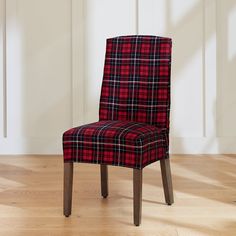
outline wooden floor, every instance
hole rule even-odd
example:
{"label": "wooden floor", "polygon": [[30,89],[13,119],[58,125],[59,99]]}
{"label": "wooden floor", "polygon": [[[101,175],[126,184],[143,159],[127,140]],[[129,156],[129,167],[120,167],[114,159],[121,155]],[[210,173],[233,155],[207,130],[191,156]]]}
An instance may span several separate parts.
{"label": "wooden floor", "polygon": [[62,191],[63,169],[62,156],[0,156],[0,236],[6,236],[18,235],[47,236],[99,235],[106,236],[127,235],[131,236],[150,235],[175,235],[197,236],[204,235],[224,235],[236,236],[236,156],[229,155],[199,156],[171,156],[171,162],[175,202],[172,206],[165,206],[159,162],[144,169],[143,183],[143,204],[142,223],[140,227],[134,227],[132,213],[132,169],[109,167],[109,196],[106,200],[100,197],[100,186],[99,165],[77,164],[75,167],[73,208],[71,217],[65,218],[62,213]]}

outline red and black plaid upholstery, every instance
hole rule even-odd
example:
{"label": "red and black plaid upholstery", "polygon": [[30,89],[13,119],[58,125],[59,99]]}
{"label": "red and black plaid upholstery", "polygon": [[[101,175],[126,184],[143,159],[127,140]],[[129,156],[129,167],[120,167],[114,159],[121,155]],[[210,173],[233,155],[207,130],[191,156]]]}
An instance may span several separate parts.
{"label": "red and black plaid upholstery", "polygon": [[169,136],[170,87],[171,47],[171,39],[157,36],[123,36],[107,39],[104,73],[101,93],[99,115],[99,122],[93,123],[70,129],[63,134],[64,162],[80,162],[115,165],[140,169],[153,162],[168,157],[169,144],[168,140]]}

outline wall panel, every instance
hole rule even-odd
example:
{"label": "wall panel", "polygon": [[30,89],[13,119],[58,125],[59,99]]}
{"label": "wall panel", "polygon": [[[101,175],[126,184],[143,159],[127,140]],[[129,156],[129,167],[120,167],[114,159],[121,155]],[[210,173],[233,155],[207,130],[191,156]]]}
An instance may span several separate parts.
{"label": "wall panel", "polygon": [[[215,0],[72,0],[0,0],[1,11],[0,16],[0,107],[1,114],[0,121],[0,154],[37,153],[62,153],[61,140],[62,132],[69,127],[91,122],[98,120],[98,108],[104,62],[106,38],[120,35],[137,34],[152,34],[173,37],[172,90],[171,137],[171,153],[236,153],[236,147],[236,111],[235,107],[236,101],[235,89],[236,35],[235,27],[236,21],[236,2],[232,0],[225,1]],[[4,14],[6,15],[6,47],[4,47]],[[4,87],[4,70],[6,64],[6,89]],[[7,2],[7,11],[4,13],[4,2]],[[4,50],[7,54],[4,62]]]}
{"label": "wall panel", "polygon": [[[6,35],[7,43],[6,47],[7,97],[7,139],[2,142],[7,146],[2,145],[3,152],[18,152],[19,144],[21,152],[56,152],[60,152],[62,147],[55,143],[61,140],[61,135],[64,130],[71,126],[71,38],[71,2],[66,0],[8,0],[6,7]],[[7,145],[12,146],[9,151]]]}
{"label": "wall panel", "polygon": [[168,1],[160,0],[140,0],[139,15],[139,34],[152,34],[172,37],[173,43],[172,81],[172,112],[171,116],[172,124],[172,136],[177,137],[202,137],[204,132],[203,115],[204,115],[203,104],[203,85],[204,81],[203,72],[203,45],[204,47],[203,34],[204,29],[203,20],[203,0],[189,0],[191,1],[177,0]]}
{"label": "wall panel", "polygon": [[85,105],[85,122],[90,122],[98,120],[98,107],[102,77],[105,54],[105,48],[106,38],[120,35],[135,34],[136,26],[136,0],[103,0],[99,1],[95,0],[87,0],[84,7],[85,11],[85,82]]}
{"label": "wall panel", "polygon": [[236,0],[229,0],[227,1],[218,1],[217,14],[218,17],[217,22],[218,50],[218,80],[217,78],[218,87],[217,91],[218,95],[217,103],[218,107],[217,112],[217,125],[218,130],[217,134],[221,137],[236,137],[236,128],[235,124],[236,118],[236,94],[235,90],[236,86],[236,29]]}

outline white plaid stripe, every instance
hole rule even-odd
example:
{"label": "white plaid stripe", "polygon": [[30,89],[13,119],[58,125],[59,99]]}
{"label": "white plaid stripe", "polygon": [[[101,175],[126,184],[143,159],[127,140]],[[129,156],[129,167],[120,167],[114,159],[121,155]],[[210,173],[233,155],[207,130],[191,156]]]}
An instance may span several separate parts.
{"label": "white plaid stripe", "polygon": [[[135,87],[135,83],[134,83],[136,75],[135,71],[136,69],[136,60],[131,59],[133,60],[131,61],[135,61],[134,65],[133,74],[133,83],[132,81],[133,85],[132,95],[131,99],[132,99],[131,105],[132,107],[130,113],[131,111],[131,121],[133,118],[133,111],[134,99]],[[138,43],[138,35],[136,38],[135,45],[134,58],[136,58],[137,49]]]}
{"label": "white plaid stripe", "polygon": [[[115,100],[115,91],[116,85],[114,82],[113,89],[113,103]],[[119,39],[117,37],[116,48],[116,58],[117,56],[119,43]],[[115,69],[113,70],[115,70],[114,77],[114,81],[116,76],[117,62],[115,65]],[[112,107],[112,121],[114,117],[114,107]]]}

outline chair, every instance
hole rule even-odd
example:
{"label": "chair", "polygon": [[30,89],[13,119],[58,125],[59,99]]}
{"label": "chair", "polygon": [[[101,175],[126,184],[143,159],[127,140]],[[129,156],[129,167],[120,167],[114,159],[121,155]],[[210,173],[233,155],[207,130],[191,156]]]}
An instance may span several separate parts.
{"label": "chair", "polygon": [[64,169],[64,214],[67,218],[71,213],[72,197],[73,167],[73,163],[77,162],[82,163],[92,163],[100,165],[101,177],[101,194],[105,199],[108,195],[108,165],[133,168],[133,191],[134,225],[139,226],[141,222],[142,188],[142,169],[153,162],[160,161],[165,199],[166,203],[170,205],[174,203],[169,158],[169,123],[170,101],[170,78],[171,56],[171,47],[172,43],[170,38],[154,36],[130,35],[132,36],[121,36],[107,39],[104,72],[101,92],[99,114],[99,121],[89,124],[67,130],[63,135]]}

